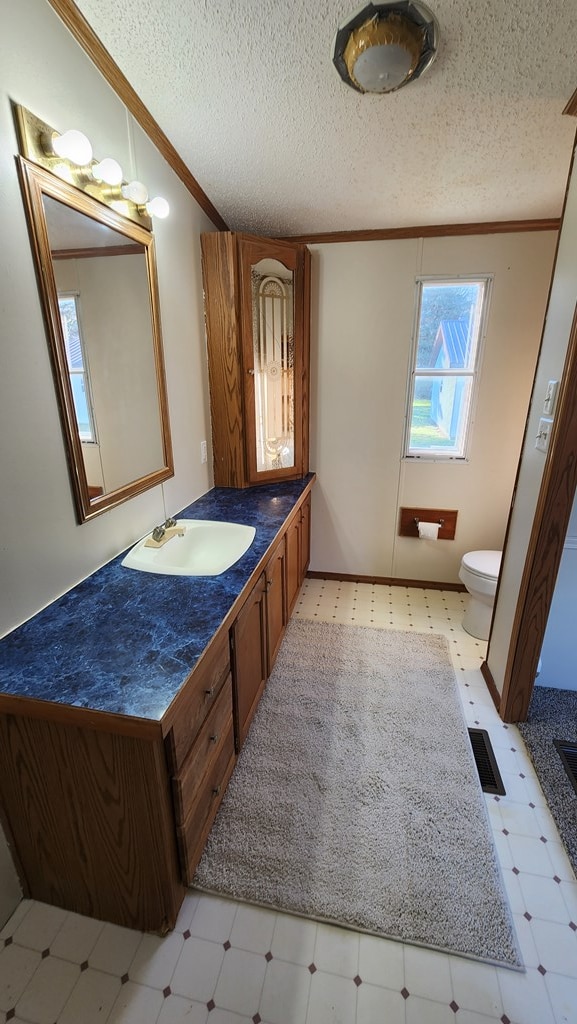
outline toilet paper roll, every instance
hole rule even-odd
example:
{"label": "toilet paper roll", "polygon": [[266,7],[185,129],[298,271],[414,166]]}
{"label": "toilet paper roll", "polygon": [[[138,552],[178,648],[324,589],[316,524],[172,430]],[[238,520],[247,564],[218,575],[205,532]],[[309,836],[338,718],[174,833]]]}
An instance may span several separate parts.
{"label": "toilet paper roll", "polygon": [[428,522],[424,522],[420,521],[418,524],[418,533],[420,539],[437,540],[440,527],[440,523]]}

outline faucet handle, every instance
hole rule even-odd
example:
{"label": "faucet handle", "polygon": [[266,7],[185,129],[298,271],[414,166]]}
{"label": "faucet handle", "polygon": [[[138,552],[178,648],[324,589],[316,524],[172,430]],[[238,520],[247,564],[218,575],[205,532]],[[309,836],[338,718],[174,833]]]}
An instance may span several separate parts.
{"label": "faucet handle", "polygon": [[164,524],[164,528],[170,528],[176,526],[177,522],[175,518],[171,517],[170,517],[166,519]]}
{"label": "faucet handle", "polygon": [[160,541],[163,537],[166,531],[164,526],[161,525],[154,528],[152,532],[152,537],[154,541]]}

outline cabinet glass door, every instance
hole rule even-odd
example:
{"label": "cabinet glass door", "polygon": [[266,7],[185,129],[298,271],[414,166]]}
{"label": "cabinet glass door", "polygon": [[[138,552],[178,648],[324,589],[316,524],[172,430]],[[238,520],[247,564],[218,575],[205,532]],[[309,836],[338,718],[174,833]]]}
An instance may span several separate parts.
{"label": "cabinet glass door", "polygon": [[253,364],[254,378],[254,416],[256,471],[260,473],[295,468],[295,341],[294,318],[294,276],[292,271],[276,259],[262,259],[251,267]]}

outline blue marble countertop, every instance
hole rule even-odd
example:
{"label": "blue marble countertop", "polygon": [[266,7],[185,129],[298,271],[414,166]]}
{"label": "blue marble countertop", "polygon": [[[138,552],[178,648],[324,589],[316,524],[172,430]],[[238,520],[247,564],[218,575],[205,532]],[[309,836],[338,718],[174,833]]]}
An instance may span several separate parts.
{"label": "blue marble countertop", "polygon": [[210,519],[243,523],[257,527],[252,546],[234,566],[217,577],[183,577],[158,575],[125,568],[121,564],[125,551],[0,641],[0,693],[111,713],[159,721],[212,638],[313,477],[311,473],[307,478],[239,490],[215,488],[179,513],[177,518]]}

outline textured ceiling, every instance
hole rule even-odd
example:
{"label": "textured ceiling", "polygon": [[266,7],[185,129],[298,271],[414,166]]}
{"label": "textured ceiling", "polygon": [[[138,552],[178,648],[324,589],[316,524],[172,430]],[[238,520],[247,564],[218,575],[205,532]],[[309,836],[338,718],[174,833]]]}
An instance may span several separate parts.
{"label": "textured ceiling", "polygon": [[440,24],[440,50],[434,65],[421,79],[390,96],[359,95],[342,82],[332,64],[332,44],[337,25],[359,8],[357,0],[145,0],[76,0],[77,5],[229,226],[269,234],[292,234],[559,216],[561,210],[576,120],[561,113],[577,86],[577,2],[569,0],[428,0]]}

